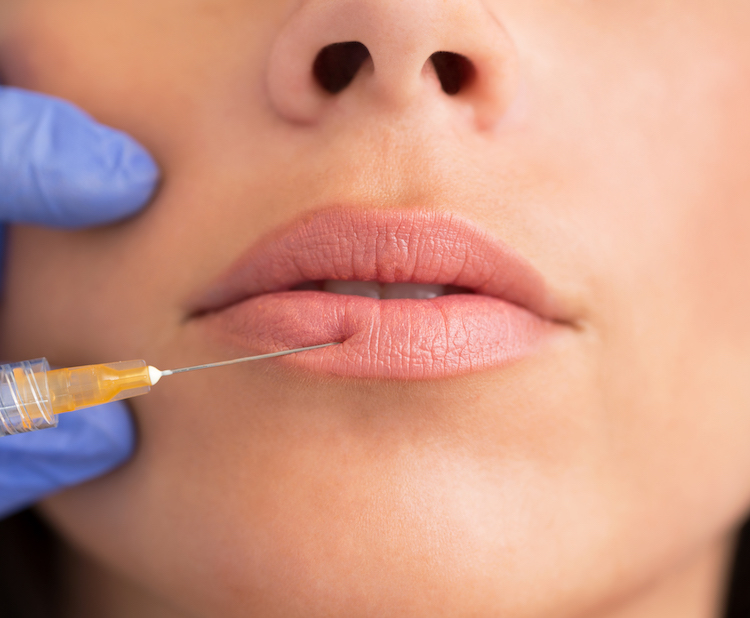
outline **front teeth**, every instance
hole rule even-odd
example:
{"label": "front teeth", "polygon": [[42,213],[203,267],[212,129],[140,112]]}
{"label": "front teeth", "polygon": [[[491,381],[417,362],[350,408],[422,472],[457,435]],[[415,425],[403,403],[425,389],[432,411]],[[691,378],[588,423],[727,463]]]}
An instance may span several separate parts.
{"label": "front teeth", "polygon": [[398,283],[383,284],[381,299],[432,299],[446,294],[446,287],[442,285],[426,284]]}
{"label": "front teeth", "polygon": [[332,293],[367,297],[380,300],[397,299],[431,299],[447,294],[446,286],[430,284],[396,283],[383,284],[376,282],[344,281],[337,280],[326,280],[323,284],[323,290]]}
{"label": "front teeth", "polygon": [[381,299],[381,285],[377,282],[344,281],[340,280],[326,280],[323,284],[323,290],[332,293],[348,295],[361,296],[376,299]]}

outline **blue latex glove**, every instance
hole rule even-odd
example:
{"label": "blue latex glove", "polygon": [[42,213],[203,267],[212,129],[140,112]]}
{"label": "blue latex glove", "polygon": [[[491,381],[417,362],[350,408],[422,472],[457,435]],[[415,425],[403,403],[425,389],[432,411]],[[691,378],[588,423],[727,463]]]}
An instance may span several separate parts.
{"label": "blue latex glove", "polygon": [[[158,181],[159,172],[150,155],[130,137],[118,131],[100,125],[75,107],[57,99],[0,85],[0,223],[21,222],[68,228],[106,223],[135,213],[148,201]],[[103,474],[127,460],[132,453],[135,441],[134,427],[126,407],[121,402],[61,416],[58,428],[27,434],[0,438],[0,518],[28,506],[44,496]]]}

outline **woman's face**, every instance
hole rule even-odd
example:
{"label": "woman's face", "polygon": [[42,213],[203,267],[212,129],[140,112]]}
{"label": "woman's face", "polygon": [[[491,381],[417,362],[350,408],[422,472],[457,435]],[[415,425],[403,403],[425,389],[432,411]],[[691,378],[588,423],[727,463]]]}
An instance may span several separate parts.
{"label": "woman's face", "polygon": [[[195,616],[576,616],[604,610],[708,554],[742,517],[750,498],[750,291],[747,268],[750,258],[750,38],[750,9],[744,0],[682,2],[622,0],[22,0],[4,32],[0,61],[6,82],[68,98],[104,122],[132,133],[155,154],[165,177],[153,205],[132,220],[108,228],[75,232],[22,228],[12,230],[1,332],[4,358],[47,357],[58,366],[141,358],[163,369],[330,341],[343,344],[298,356],[168,378],[132,405],[141,436],[135,458],[116,473],[48,500],[43,510],[64,536],[94,559],[172,607]],[[351,83],[327,83],[362,47],[321,48],[356,40],[370,52]],[[430,300],[375,300],[350,293],[377,294],[377,286],[343,285],[344,280],[381,282],[380,294],[464,292]],[[465,288],[419,288],[415,283]]]}

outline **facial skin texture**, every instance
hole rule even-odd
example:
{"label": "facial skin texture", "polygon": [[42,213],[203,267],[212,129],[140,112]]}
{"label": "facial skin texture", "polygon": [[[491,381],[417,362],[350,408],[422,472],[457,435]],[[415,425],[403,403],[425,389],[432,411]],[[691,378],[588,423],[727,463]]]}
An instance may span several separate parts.
{"label": "facial skin texture", "polygon": [[[107,477],[47,500],[42,511],[71,545],[71,613],[117,617],[127,598],[142,616],[234,618],[250,616],[476,616],[581,618],[706,617],[717,615],[731,538],[750,502],[750,334],[748,164],[750,160],[750,12],[746,1],[480,0],[24,0],[0,46],[1,71],[8,83],[69,98],[102,121],[132,133],[155,154],[164,172],[164,186],[145,214],[111,228],[77,232],[17,228],[12,231],[1,332],[4,358],[46,357],[59,366],[142,357],[163,368],[230,358],[243,354],[188,317],[188,302],[255,242],[301,216],[335,204],[355,209],[417,209],[457,213],[501,239],[537,267],[571,315],[558,337],[526,359],[507,367],[434,382],[358,381],[304,373],[285,363],[252,364],[170,379],[133,405],[141,436],[133,462]],[[333,97],[319,90],[308,74],[318,50],[332,42],[364,42],[372,56],[349,87]],[[435,50],[461,53],[474,63],[481,81],[452,98],[444,93],[426,61]]]}

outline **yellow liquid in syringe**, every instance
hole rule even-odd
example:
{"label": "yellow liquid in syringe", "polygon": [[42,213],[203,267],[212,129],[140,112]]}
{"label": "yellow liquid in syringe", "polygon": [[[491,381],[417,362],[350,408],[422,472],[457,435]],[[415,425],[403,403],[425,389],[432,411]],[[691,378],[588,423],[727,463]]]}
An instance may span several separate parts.
{"label": "yellow liquid in syringe", "polygon": [[22,367],[15,367],[12,372],[17,391],[16,404],[21,407],[22,425],[27,432],[33,430],[40,421],[51,420],[55,415],[149,393],[152,382],[152,375],[145,361],[137,360],[34,372]]}

